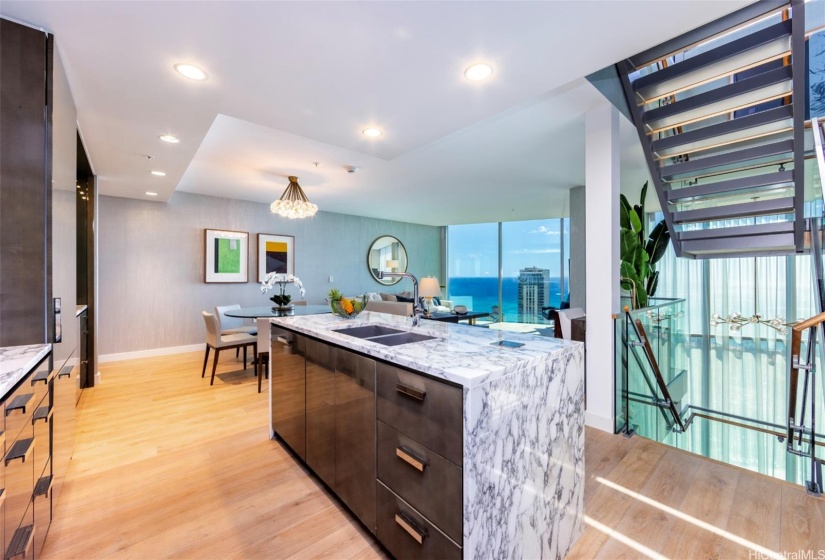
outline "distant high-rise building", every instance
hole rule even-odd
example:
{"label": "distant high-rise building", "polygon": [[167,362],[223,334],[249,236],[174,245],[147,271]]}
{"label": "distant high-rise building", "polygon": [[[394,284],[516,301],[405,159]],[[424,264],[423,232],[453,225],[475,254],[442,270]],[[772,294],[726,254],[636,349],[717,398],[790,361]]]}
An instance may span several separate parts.
{"label": "distant high-rise building", "polygon": [[521,316],[521,321],[528,322],[534,320],[538,321],[541,317],[541,312],[542,308],[549,305],[550,297],[550,270],[536,267],[529,267],[520,270],[518,280],[518,311]]}

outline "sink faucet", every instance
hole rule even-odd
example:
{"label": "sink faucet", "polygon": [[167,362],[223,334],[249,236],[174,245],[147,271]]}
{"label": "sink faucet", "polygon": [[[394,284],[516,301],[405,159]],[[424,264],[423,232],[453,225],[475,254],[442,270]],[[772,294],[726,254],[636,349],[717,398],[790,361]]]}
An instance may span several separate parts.
{"label": "sink faucet", "polygon": [[385,277],[400,277],[398,278],[406,277],[411,279],[413,283],[413,297],[414,305],[412,326],[415,327],[419,325],[422,314],[423,315],[424,311],[420,304],[419,297],[418,279],[412,274],[404,272],[405,273],[395,272],[385,272],[380,270],[376,273],[379,280]]}

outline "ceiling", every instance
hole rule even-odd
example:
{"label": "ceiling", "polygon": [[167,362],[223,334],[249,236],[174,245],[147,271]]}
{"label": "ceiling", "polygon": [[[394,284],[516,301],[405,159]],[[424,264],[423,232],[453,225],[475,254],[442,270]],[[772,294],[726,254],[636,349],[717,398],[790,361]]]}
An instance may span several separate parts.
{"label": "ceiling", "polygon": [[[99,181],[101,194],[146,199],[145,190],[156,191],[165,202],[175,190],[264,202],[275,200],[287,185],[286,175],[297,175],[309,198],[323,210],[436,225],[548,217],[565,214],[569,187],[584,184],[583,114],[603,98],[580,77],[739,8],[749,1],[726,1],[370,2],[103,2],[3,0],[1,14],[54,32],[78,111],[78,124]],[[492,64],[495,73],[484,82],[471,82],[461,74],[468,65],[481,61]],[[210,75],[204,83],[187,80],[172,69],[179,62],[195,63]],[[370,125],[385,131],[382,137],[370,140],[360,133]],[[165,132],[178,136],[180,144],[170,145],[157,140]],[[638,142],[626,124],[622,134],[629,147]],[[643,169],[643,162],[627,157],[629,169]],[[165,171],[166,177],[150,176],[152,169]],[[359,166],[357,173],[347,173],[346,166]]]}

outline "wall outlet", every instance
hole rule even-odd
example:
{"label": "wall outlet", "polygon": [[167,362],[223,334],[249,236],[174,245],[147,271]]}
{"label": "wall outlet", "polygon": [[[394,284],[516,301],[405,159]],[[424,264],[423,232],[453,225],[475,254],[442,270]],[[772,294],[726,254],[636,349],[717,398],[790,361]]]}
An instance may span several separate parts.
{"label": "wall outlet", "polygon": [[329,276],[329,282],[332,283],[333,281],[333,276]]}

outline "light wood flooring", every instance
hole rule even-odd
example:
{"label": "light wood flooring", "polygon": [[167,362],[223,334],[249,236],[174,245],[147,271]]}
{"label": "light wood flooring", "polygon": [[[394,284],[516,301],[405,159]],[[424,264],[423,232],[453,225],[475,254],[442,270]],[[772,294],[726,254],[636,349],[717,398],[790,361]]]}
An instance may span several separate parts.
{"label": "light wood flooring", "polygon": [[[214,387],[201,377],[202,353],[101,364],[102,384],[84,394],[78,409],[78,433],[73,457],[43,554],[46,559],[172,558],[203,559],[246,558],[386,558],[384,550],[277,442],[267,439],[268,393],[259,393],[251,370],[240,371],[240,362],[228,355],[222,359]],[[588,429],[586,435],[585,532],[568,558],[739,558],[758,560],[780,552],[825,551],[825,500],[809,498],[800,488],[635,437],[630,440]]]}

